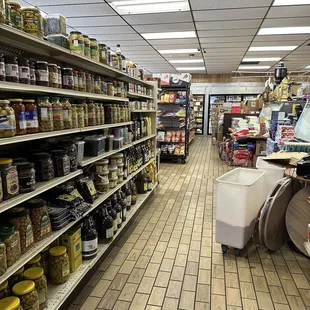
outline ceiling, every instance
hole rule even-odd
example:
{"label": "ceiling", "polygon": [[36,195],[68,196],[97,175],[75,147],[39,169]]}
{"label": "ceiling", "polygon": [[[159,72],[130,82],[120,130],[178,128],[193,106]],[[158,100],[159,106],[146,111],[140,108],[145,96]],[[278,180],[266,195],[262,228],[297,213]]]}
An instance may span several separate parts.
{"label": "ceiling", "polygon": [[[258,35],[260,28],[287,27],[310,27],[310,4],[300,5],[286,5],[274,6],[274,0],[167,0],[165,5],[175,1],[188,1],[189,9],[184,11],[119,15],[113,7],[112,0],[27,0],[28,3],[21,1],[23,6],[33,5],[50,14],[59,13],[67,17],[68,31],[76,29],[92,37],[96,37],[100,43],[106,43],[112,50],[116,48],[116,44],[120,44],[123,54],[143,67],[151,73],[172,73],[183,72],[217,74],[229,73],[238,70],[240,64],[244,58],[278,58],[284,61],[290,71],[304,70],[305,66],[310,66],[310,32],[301,34],[273,35]],[[194,36],[189,38],[153,39],[146,40],[141,34],[150,33],[165,33],[168,32],[193,32]],[[249,51],[249,47],[274,47],[277,46],[297,46],[293,51]],[[278,60],[256,62],[255,66],[270,66],[270,69],[261,70],[254,67],[251,71],[259,72],[270,71],[277,64]],[[170,53],[161,54],[159,50],[196,49],[193,56],[189,57],[189,52],[174,54]],[[203,63],[171,63],[168,61],[179,60],[184,61],[200,59]],[[295,0],[295,3],[310,3],[306,0]],[[121,0],[130,4],[133,0]],[[147,0],[148,3],[162,0]],[[203,67],[203,70],[197,70],[196,67]]]}

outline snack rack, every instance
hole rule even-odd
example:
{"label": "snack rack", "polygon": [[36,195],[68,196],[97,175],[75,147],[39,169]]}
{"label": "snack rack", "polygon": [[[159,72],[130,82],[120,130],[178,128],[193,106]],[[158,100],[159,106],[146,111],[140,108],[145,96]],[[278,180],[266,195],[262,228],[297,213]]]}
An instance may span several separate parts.
{"label": "snack rack", "polygon": [[189,85],[184,86],[162,86],[162,92],[160,96],[160,101],[158,104],[159,109],[157,114],[158,122],[157,126],[158,138],[158,146],[161,150],[161,159],[168,160],[178,160],[185,164],[189,153],[189,133],[191,124],[190,119],[190,115],[191,111],[189,98],[190,92]]}

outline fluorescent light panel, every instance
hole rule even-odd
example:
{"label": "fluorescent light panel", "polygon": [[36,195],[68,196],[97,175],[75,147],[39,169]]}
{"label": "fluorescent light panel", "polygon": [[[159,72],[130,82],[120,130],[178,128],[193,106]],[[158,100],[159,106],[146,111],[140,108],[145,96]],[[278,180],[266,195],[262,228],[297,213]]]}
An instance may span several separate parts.
{"label": "fluorescent light panel", "polygon": [[153,33],[143,33],[141,34],[144,38],[148,40],[157,39],[170,39],[189,38],[195,38],[196,36],[196,35],[195,31],[186,31],[182,32],[171,32]]}
{"label": "fluorescent light panel", "polygon": [[[291,34],[305,34],[310,33],[310,26],[306,26],[308,27],[281,27],[265,28],[261,28],[258,33],[258,35],[272,35]],[[309,23],[310,25],[310,20]]]}
{"label": "fluorescent light panel", "polygon": [[273,6],[280,6],[297,5],[308,5],[310,4],[310,0],[275,0],[273,4]]}
{"label": "fluorescent light panel", "polygon": [[249,48],[249,52],[264,51],[290,51],[294,50],[299,46],[270,46],[266,47],[251,47]]}
{"label": "fluorescent light panel", "polygon": [[306,67],[304,68],[306,69],[310,69],[310,65]]}
{"label": "fluorescent light panel", "polygon": [[245,65],[243,66],[242,64],[240,67],[239,65],[239,70],[264,70],[269,69],[272,67],[270,66],[252,66],[248,65],[250,66]]}
{"label": "fluorescent light panel", "polygon": [[169,60],[170,63],[175,64],[180,64],[184,63],[182,64],[189,63],[202,63],[204,62],[203,59],[189,59],[185,60],[187,59],[183,60],[182,59],[180,60]]}
{"label": "fluorescent light panel", "polygon": [[244,62],[267,62],[271,61],[270,62],[274,61],[276,62],[281,60],[283,58],[279,57],[273,57],[267,58],[268,57],[264,58],[245,58],[241,61]]}
{"label": "fluorescent light panel", "polygon": [[159,50],[157,51],[161,54],[182,54],[201,53],[197,50],[199,49],[174,49],[170,50]]}
{"label": "fluorescent light panel", "polygon": [[176,70],[181,71],[200,71],[205,70],[205,67],[177,67]]}
{"label": "fluorescent light panel", "polygon": [[127,1],[113,1],[109,4],[121,15],[133,14],[152,13],[174,12],[185,11],[190,11],[188,0],[169,0],[169,3],[165,0],[129,0]]}

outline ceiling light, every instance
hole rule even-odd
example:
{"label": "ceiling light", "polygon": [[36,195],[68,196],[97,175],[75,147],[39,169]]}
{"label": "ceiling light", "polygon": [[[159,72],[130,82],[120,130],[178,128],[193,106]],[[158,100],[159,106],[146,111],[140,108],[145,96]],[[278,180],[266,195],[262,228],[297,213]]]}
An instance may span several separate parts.
{"label": "ceiling light", "polygon": [[275,0],[273,4],[273,6],[279,6],[296,5],[308,5],[310,4],[310,0]]}
{"label": "ceiling light", "polygon": [[299,34],[310,33],[310,26],[306,26],[308,27],[281,27],[265,28],[261,28],[258,33],[257,35],[268,35],[295,34]]}
{"label": "ceiling light", "polygon": [[200,71],[205,70],[205,67],[179,67],[177,68],[176,69],[176,70],[181,71]]}
{"label": "ceiling light", "polygon": [[299,46],[270,46],[266,47],[251,47],[249,48],[249,52],[260,51],[291,51],[297,48]]}
{"label": "ceiling light", "polygon": [[141,34],[144,38],[148,40],[155,39],[170,39],[189,38],[195,38],[196,36],[196,35],[195,31],[186,31],[182,32],[172,32],[154,33],[143,33]]}
{"label": "ceiling light", "polygon": [[263,61],[269,62],[267,61],[274,62],[272,61],[277,62],[279,61],[283,58],[279,57],[272,57],[268,58],[245,58],[241,61],[246,62],[265,62]]}
{"label": "ceiling light", "polygon": [[310,65],[306,67],[304,68],[306,69],[310,69]]}
{"label": "ceiling light", "polygon": [[190,10],[188,0],[169,0],[168,4],[166,0],[129,0],[127,1],[113,1],[109,4],[121,15],[131,14],[154,13],[171,12],[188,11]]}
{"label": "ceiling light", "polygon": [[204,62],[203,59],[188,59],[186,60],[169,60],[170,63],[176,63],[174,64],[183,63],[202,63]]}
{"label": "ceiling light", "polygon": [[271,66],[253,66],[241,65],[240,67],[239,65],[239,70],[254,70],[258,69],[259,70],[263,70],[270,69]]}
{"label": "ceiling light", "polygon": [[198,49],[175,49],[171,50],[158,50],[159,53],[164,54],[184,54],[197,53],[199,52]]}

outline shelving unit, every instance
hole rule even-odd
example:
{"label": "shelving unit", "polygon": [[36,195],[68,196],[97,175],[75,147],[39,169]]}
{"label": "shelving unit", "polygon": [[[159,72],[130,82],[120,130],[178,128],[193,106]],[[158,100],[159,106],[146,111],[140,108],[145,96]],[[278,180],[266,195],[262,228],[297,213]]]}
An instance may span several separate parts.
{"label": "shelving unit", "polygon": [[153,99],[153,97],[151,96],[140,94],[131,92],[127,92],[127,96],[130,98],[142,98],[149,99]]}
{"label": "shelving unit", "polygon": [[196,95],[194,94],[192,99],[193,103],[193,111],[195,114],[196,125],[195,130],[195,135],[203,135],[204,133],[204,120],[205,100],[205,95]]}

